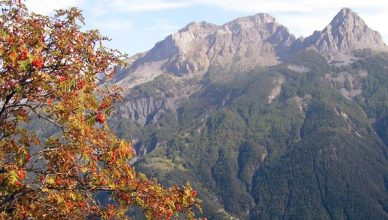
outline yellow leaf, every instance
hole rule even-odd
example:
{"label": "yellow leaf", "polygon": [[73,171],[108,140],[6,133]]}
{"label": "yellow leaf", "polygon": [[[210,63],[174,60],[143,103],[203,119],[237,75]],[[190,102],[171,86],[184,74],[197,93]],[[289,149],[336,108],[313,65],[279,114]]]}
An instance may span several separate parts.
{"label": "yellow leaf", "polygon": [[64,199],[60,196],[58,194],[57,199],[57,204],[60,204],[64,202]]}
{"label": "yellow leaf", "polygon": [[46,178],[46,183],[50,184],[54,184],[55,182],[53,178],[49,176],[49,177]]}
{"label": "yellow leaf", "polygon": [[82,173],[85,173],[89,170],[85,167],[82,167],[81,170]]}
{"label": "yellow leaf", "polygon": [[76,201],[77,197],[75,194],[76,193],[71,192],[69,195],[72,200],[75,201]]}

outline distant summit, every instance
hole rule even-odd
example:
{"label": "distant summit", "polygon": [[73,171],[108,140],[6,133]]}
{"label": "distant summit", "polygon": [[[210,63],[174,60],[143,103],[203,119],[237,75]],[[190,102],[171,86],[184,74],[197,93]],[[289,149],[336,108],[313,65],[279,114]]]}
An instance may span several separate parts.
{"label": "distant summit", "polygon": [[356,50],[363,49],[382,50],[386,50],[386,46],[378,32],[371,29],[366,25],[362,18],[361,18],[349,8],[343,8],[323,30],[314,32],[314,34],[303,41],[304,47],[314,46],[324,55],[348,54]]}

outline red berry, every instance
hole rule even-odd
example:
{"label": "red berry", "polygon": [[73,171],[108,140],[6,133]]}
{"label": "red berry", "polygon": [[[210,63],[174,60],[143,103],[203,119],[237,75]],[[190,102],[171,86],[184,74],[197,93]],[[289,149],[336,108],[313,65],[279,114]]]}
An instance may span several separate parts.
{"label": "red berry", "polygon": [[63,182],[61,178],[57,178],[56,177],[55,182],[57,185],[62,185]]}
{"label": "red berry", "polygon": [[84,201],[83,201],[79,203],[79,206],[82,208],[86,208],[87,207],[87,203]]}
{"label": "red berry", "polygon": [[130,197],[129,196],[125,194],[124,196],[123,196],[125,201],[128,202],[130,201]]}
{"label": "red berry", "polygon": [[100,107],[101,109],[105,109],[109,107],[110,104],[109,103],[107,100],[104,100],[101,105]]}
{"label": "red berry", "polygon": [[22,49],[20,56],[19,55],[19,60],[26,60],[27,59],[28,51],[24,49],[23,51]]}
{"label": "red berry", "polygon": [[116,161],[116,155],[114,154],[112,154],[111,157],[108,162],[111,163],[115,163]]}
{"label": "red berry", "polygon": [[84,86],[85,86],[83,81],[81,80],[77,82],[77,89],[81,90]]}
{"label": "red berry", "polygon": [[96,117],[96,121],[101,124],[105,122],[106,120],[105,116],[102,112],[98,112]]}
{"label": "red berry", "polygon": [[43,67],[43,60],[40,58],[35,59],[32,63],[32,66],[39,70]]}
{"label": "red berry", "polygon": [[21,182],[17,181],[16,180],[15,185],[16,187],[20,187],[22,185]]}
{"label": "red berry", "polygon": [[19,178],[20,179],[24,179],[25,177],[25,171],[23,169],[19,169],[17,173]]}
{"label": "red berry", "polygon": [[171,211],[167,211],[166,218],[167,220],[168,218],[168,220],[172,218],[173,213]]}
{"label": "red berry", "polygon": [[195,191],[192,191],[192,196],[195,197],[197,196],[197,191],[193,190]]}
{"label": "red berry", "polygon": [[50,98],[47,100],[47,104],[50,106],[52,106],[54,100],[51,98]]}
{"label": "red berry", "polygon": [[98,184],[101,186],[105,185],[106,184],[105,180],[100,180]]}
{"label": "red berry", "polygon": [[62,82],[66,81],[66,77],[64,76],[59,76],[59,81]]}

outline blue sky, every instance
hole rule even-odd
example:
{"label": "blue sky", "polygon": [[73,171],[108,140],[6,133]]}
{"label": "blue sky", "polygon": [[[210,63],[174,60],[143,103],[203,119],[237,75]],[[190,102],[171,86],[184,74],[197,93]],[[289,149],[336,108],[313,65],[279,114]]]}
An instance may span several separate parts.
{"label": "blue sky", "polygon": [[113,40],[105,45],[118,49],[131,55],[148,50],[157,42],[161,40],[169,34],[176,32],[187,24],[193,21],[205,21],[220,25],[239,17],[252,15],[263,12],[268,13],[275,17],[279,23],[285,25],[296,37],[309,35],[315,30],[322,30],[342,7],[349,7],[359,14],[371,28],[380,32],[386,42],[388,42],[388,29],[385,23],[388,21],[388,0],[382,0],[363,1],[357,0],[329,0],[323,1],[301,0],[26,0],[24,1],[31,10],[43,14],[50,14],[55,9],[66,8],[74,6],[82,9],[88,29],[98,29]]}

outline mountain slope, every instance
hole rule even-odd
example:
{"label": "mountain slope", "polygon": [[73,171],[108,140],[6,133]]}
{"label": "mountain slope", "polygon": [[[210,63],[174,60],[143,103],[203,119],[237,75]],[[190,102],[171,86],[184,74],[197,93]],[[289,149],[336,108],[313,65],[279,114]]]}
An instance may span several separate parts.
{"label": "mountain slope", "polygon": [[[117,83],[132,89],[124,91],[125,100],[117,106],[116,116],[109,122],[119,136],[134,141],[139,157],[136,163],[138,169],[150,176],[154,176],[167,185],[189,181],[199,192],[199,196],[203,201],[204,214],[212,219],[388,219],[388,54],[381,53],[385,46],[378,34],[368,29],[357,15],[344,8],[325,29],[304,40],[297,40],[271,17],[264,14],[241,18],[221,26],[204,23],[193,23],[158,44],[149,52],[139,55],[128,68],[117,77]],[[153,67],[162,72],[136,82],[139,68],[148,73],[145,67],[161,60],[163,64]],[[351,61],[337,65],[339,55],[351,56]],[[232,50],[222,52],[222,45]],[[374,41],[377,46],[373,47],[366,43]],[[246,52],[254,49],[253,55]]]}

